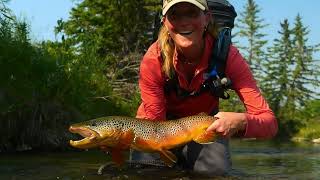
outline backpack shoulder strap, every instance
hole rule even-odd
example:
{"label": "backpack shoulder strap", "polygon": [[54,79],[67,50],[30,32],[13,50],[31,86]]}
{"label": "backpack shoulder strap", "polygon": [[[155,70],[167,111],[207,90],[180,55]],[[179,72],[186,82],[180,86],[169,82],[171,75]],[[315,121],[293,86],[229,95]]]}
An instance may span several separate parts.
{"label": "backpack shoulder strap", "polygon": [[231,43],[231,29],[226,27],[227,28],[222,28],[217,38],[216,39],[212,52],[211,58],[209,62],[207,76],[205,81],[203,84],[201,89],[204,90],[209,89],[212,94],[220,98],[225,99],[229,99],[229,95],[226,91],[231,88],[231,81],[225,74],[225,69],[228,57],[229,50]]}
{"label": "backpack shoulder strap", "polygon": [[231,44],[231,29],[229,28],[223,28],[219,33],[218,37],[216,38],[211,57],[211,59],[209,62],[208,70],[210,76],[214,76],[218,75],[221,78],[225,77],[225,71],[226,63],[228,58],[229,48]]}

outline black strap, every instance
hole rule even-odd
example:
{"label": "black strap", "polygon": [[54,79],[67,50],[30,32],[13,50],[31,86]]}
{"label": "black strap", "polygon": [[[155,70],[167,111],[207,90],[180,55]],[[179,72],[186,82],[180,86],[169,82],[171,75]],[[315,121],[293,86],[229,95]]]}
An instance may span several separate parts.
{"label": "black strap", "polygon": [[211,58],[211,59],[209,62],[208,70],[209,76],[208,78],[210,78],[217,75],[221,78],[225,77],[225,72],[226,62],[228,58],[229,46],[230,48],[231,42],[231,29],[229,28],[223,28],[220,32],[217,38],[214,46],[213,51]]}

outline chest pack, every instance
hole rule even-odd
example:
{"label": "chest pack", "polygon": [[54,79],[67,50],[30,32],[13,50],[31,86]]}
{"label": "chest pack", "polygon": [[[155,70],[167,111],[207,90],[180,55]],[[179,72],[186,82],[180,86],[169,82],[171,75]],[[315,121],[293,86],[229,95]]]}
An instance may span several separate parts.
{"label": "chest pack", "polygon": [[183,89],[179,86],[177,75],[170,79],[166,80],[164,89],[166,94],[168,94],[173,91],[175,91],[178,97],[181,98],[196,96],[200,95],[202,92],[209,91],[213,95],[219,98],[225,99],[229,99],[230,96],[227,92],[228,89],[231,89],[232,83],[230,79],[225,75],[225,70],[227,58],[228,58],[229,48],[232,42],[231,39],[231,31],[234,26],[234,20],[237,15],[234,8],[228,1],[224,0],[208,0],[209,11],[212,13],[213,17],[219,28],[219,33],[216,39],[214,44],[209,62],[207,71],[204,76],[205,81],[200,87],[199,91],[194,91],[190,92]]}

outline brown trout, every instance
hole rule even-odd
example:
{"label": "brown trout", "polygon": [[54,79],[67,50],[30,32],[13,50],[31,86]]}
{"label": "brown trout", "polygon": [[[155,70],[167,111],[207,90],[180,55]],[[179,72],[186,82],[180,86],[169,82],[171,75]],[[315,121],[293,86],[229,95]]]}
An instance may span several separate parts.
{"label": "brown trout", "polygon": [[132,149],[144,152],[158,152],[165,164],[171,167],[177,160],[176,156],[170,151],[170,149],[181,146],[191,141],[203,144],[211,143],[215,140],[216,134],[206,132],[206,129],[215,121],[215,117],[202,114],[173,120],[163,121],[153,121],[121,116],[111,116],[103,117],[71,125],[69,129],[70,132],[79,134],[84,138],[78,141],[70,140],[70,145],[76,148],[85,149],[100,147],[107,147],[111,153],[112,159],[119,166],[123,164],[124,160],[123,151],[132,148]]}

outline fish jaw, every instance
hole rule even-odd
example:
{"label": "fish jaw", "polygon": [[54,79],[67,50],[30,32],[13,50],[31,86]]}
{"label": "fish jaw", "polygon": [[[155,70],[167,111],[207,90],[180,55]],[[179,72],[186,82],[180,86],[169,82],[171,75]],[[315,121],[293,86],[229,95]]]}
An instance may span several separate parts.
{"label": "fish jaw", "polygon": [[83,139],[79,140],[76,141],[72,140],[69,141],[70,145],[76,148],[85,149],[97,147],[99,146],[99,143],[98,143],[101,138],[101,136],[95,131],[87,127],[83,126],[84,127],[71,126],[70,125],[69,130],[72,133],[76,133],[84,137]]}

